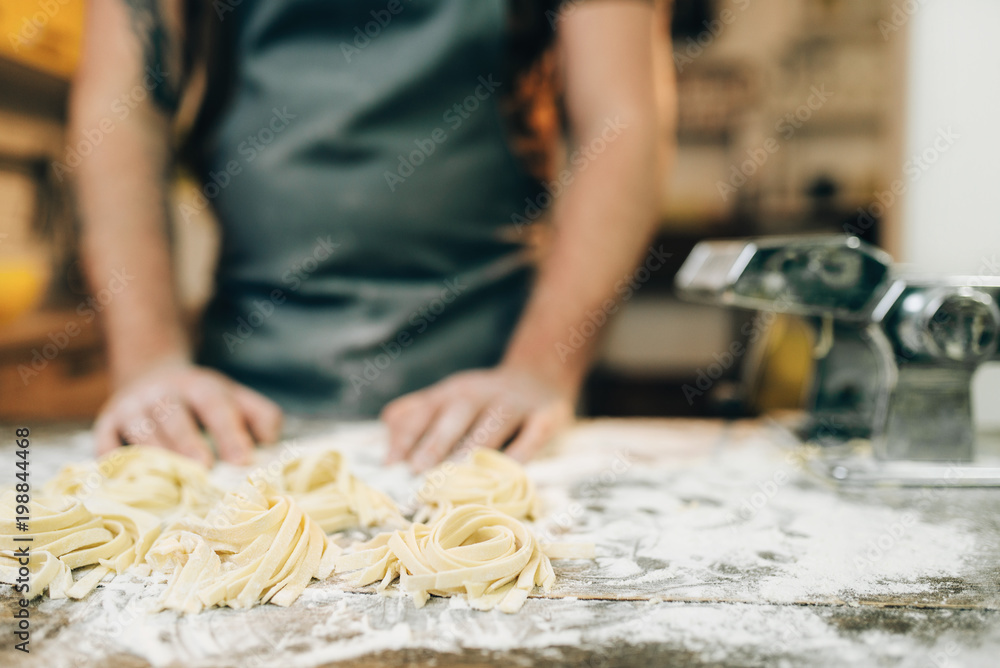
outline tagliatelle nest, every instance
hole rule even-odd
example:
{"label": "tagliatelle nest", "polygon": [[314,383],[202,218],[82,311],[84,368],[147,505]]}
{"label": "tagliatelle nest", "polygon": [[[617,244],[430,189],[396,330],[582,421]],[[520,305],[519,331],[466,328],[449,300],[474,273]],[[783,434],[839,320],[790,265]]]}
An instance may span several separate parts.
{"label": "tagliatelle nest", "polygon": [[178,521],[160,536],[148,551],[146,559],[153,570],[170,574],[169,584],[160,602],[162,608],[191,613],[216,605],[242,609],[268,602],[286,607],[294,602],[313,578],[324,579],[332,573],[334,557],[341,551],[327,537],[317,522],[312,519],[289,497],[278,493],[266,483],[245,484],[239,491],[231,493],[203,519],[185,518]]}
{"label": "tagliatelle nest", "polygon": [[423,606],[430,596],[464,596],[474,609],[489,610],[497,606],[503,612],[512,613],[519,610],[536,585],[547,591],[556,579],[549,558],[593,558],[593,546],[555,545],[543,550],[531,531],[520,521],[496,509],[481,505],[463,505],[449,511],[431,525],[416,523],[406,530],[382,534],[357,547],[359,551],[336,558],[337,573],[361,570],[354,582],[360,586],[378,582],[377,591],[382,592],[398,577],[400,587],[412,596],[418,608]]}
{"label": "tagliatelle nest", "polygon": [[[50,598],[81,598],[87,595],[110,573],[120,573],[142,562],[149,545],[159,532],[159,520],[151,514],[104,499],[94,500],[86,506],[72,497],[49,497],[42,495],[28,504],[27,533],[18,528],[17,494],[11,490],[0,497],[0,582],[13,585],[27,599],[41,595],[47,588]],[[18,581],[24,548],[29,550],[27,582]],[[72,570],[92,567],[82,578],[73,581]],[[24,591],[18,587],[22,584],[30,585]],[[27,536],[31,541],[18,541]]]}
{"label": "tagliatelle nest", "polygon": [[222,497],[222,492],[209,481],[206,468],[197,462],[159,447],[147,445],[134,445],[121,448],[117,448],[93,462],[65,465],[43,489],[48,493],[74,496],[84,501],[94,498],[107,499],[163,517],[179,513],[203,514]]}
{"label": "tagliatelle nest", "polygon": [[328,533],[359,527],[369,527],[388,523],[397,526],[404,526],[405,522],[392,499],[368,486],[350,473],[341,454],[335,451],[325,451],[298,458],[286,464],[274,483],[279,492],[290,494],[299,506]]}
{"label": "tagliatelle nest", "polygon": [[454,507],[470,504],[478,504],[490,507],[518,519],[535,519],[540,515],[539,504],[534,485],[518,462],[496,450],[482,448],[473,451],[467,462],[446,462],[428,472],[419,493],[419,497],[425,505],[416,515],[415,520],[421,522],[432,521],[442,516]]}

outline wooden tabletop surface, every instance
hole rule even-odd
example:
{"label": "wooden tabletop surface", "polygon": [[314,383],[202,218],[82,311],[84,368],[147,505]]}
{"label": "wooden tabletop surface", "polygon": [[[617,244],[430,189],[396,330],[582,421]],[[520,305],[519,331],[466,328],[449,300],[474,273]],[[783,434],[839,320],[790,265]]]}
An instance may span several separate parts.
{"label": "wooden tabletop surface", "polygon": [[[528,466],[545,504],[546,516],[534,528],[543,540],[595,542],[595,561],[554,561],[558,582],[551,592],[531,597],[519,614],[473,612],[459,600],[434,598],[421,610],[403,595],[380,596],[339,579],[313,583],[292,607],[261,606],[247,611],[214,610],[195,616],[145,612],[162,585],[125,577],[104,584],[84,602],[40,600],[31,606],[31,657],[13,650],[11,614],[0,619],[0,666],[23,666],[402,666],[420,662],[440,666],[530,665],[581,666],[997,666],[1000,654],[1000,489],[838,489],[802,469],[797,454],[782,447],[773,427],[761,423],[670,420],[599,420],[584,423]],[[418,483],[401,467],[380,467],[385,435],[377,424],[338,425],[314,421],[291,424],[291,442],[261,454],[265,458],[288,448],[336,447],[345,453],[357,475],[403,502]],[[36,486],[63,463],[90,457],[90,437],[76,426],[42,425],[34,430],[33,473]],[[239,480],[246,471],[219,467],[218,480]],[[6,444],[0,451],[13,479],[13,450]],[[5,609],[12,611],[13,593],[7,586],[0,590]]]}

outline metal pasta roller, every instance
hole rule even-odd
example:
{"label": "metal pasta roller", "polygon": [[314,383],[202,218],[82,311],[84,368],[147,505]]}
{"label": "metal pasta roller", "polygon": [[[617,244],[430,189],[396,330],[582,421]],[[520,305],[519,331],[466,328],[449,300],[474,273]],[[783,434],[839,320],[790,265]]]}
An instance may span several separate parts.
{"label": "metal pasta roller", "polygon": [[814,330],[816,343],[804,418],[794,428],[797,438],[821,446],[811,465],[841,483],[891,483],[909,485],[1000,485],[1000,459],[988,451],[978,452],[971,406],[971,379],[981,363],[998,359],[1000,277],[928,277],[897,273],[887,253],[848,236],[803,236],[703,242],[695,246],[676,277],[678,295],[691,300],[802,316]]}

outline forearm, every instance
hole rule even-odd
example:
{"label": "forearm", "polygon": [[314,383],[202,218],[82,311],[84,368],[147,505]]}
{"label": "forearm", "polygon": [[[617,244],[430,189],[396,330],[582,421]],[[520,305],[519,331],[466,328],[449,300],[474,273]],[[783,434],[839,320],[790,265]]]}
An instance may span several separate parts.
{"label": "forearm", "polygon": [[[123,126],[107,137],[79,167],[76,174],[76,193],[83,226],[83,248],[85,269],[92,292],[95,296],[107,295],[107,303],[97,302],[106,332],[111,369],[115,382],[123,382],[150,363],[171,356],[186,356],[188,349],[175,297],[167,230],[165,196],[166,148],[150,129]],[[77,119],[81,125],[86,124],[86,116]]]}
{"label": "forearm", "polygon": [[107,334],[111,372],[118,385],[165,358],[187,356],[188,348],[175,298],[168,233],[166,197],[171,164],[170,123],[172,109],[162,101],[173,99],[179,77],[178,67],[163,59],[176,32],[168,29],[161,10],[176,11],[173,1],[124,3],[111,0],[95,0],[90,8],[81,64],[74,83],[70,107],[69,143],[73,146],[89,145],[91,149],[71,173],[82,224],[82,249],[86,274]]}
{"label": "forearm", "polygon": [[82,251],[87,277],[107,335],[111,370],[116,385],[124,382],[165,358],[187,356],[188,348],[176,302],[167,229],[167,186],[171,164],[170,125],[180,80],[179,49],[179,2],[175,0],[93,0],[88,7],[81,63],[75,77],[70,102],[69,144],[91,148],[71,173],[83,230]]}
{"label": "forearm", "polygon": [[554,238],[547,254],[541,263],[535,288],[506,353],[504,363],[534,370],[560,386],[576,391],[591,362],[598,337],[593,329],[583,323],[602,320],[616,310],[620,287],[631,279],[631,272],[646,248],[656,223],[661,161],[657,147],[655,119],[647,114],[638,114],[624,121],[619,135],[606,143],[604,151],[576,167],[571,184],[554,211]]}

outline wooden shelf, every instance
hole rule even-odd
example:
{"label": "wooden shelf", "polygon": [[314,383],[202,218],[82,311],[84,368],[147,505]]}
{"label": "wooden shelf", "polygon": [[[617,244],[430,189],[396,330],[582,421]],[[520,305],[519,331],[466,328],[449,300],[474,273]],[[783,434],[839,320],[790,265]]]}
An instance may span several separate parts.
{"label": "wooden shelf", "polygon": [[22,114],[64,121],[66,117],[66,105],[68,97],[69,83],[68,79],[0,55],[0,108]]}
{"label": "wooden shelf", "polygon": [[36,312],[0,329],[0,419],[13,420],[42,419],[88,419],[94,416],[109,394],[110,384],[104,352],[103,337],[95,321],[87,322],[87,312],[82,315],[74,310]]}

